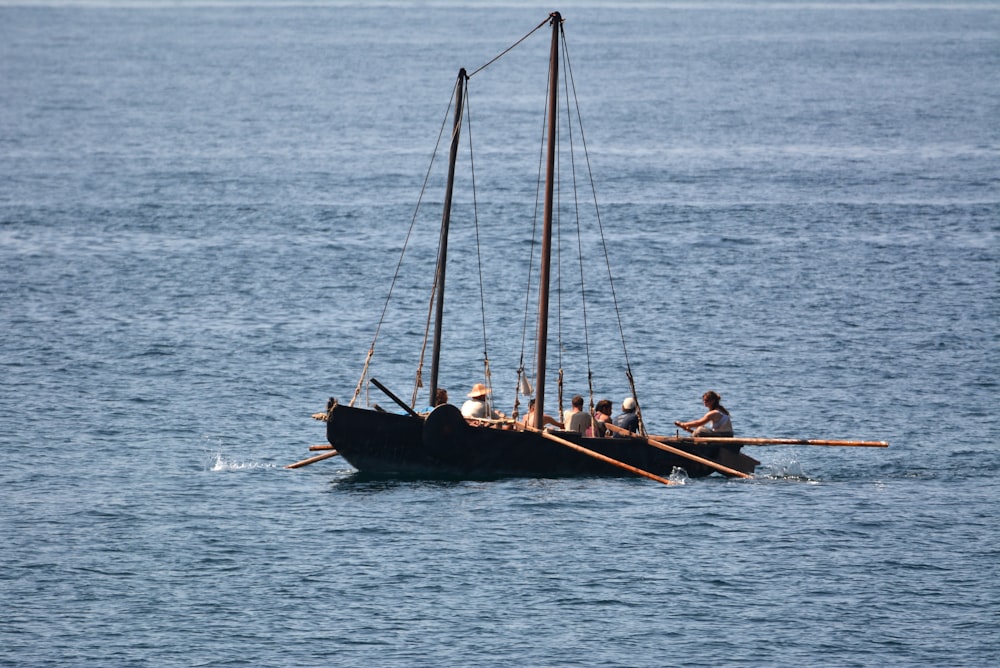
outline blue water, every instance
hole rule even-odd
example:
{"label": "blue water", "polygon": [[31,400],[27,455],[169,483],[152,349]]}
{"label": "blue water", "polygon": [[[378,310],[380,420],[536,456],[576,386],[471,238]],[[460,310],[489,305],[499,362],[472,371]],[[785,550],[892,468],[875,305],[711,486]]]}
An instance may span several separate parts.
{"label": "blue water", "polygon": [[[998,337],[1000,317],[1000,6],[992,2],[569,2],[540,9],[533,3],[0,3],[0,665],[667,666],[988,666],[1000,663]],[[563,13],[635,379],[651,431],[670,432],[673,419],[697,417],[705,389],[720,391],[740,434],[890,440],[891,448],[747,448],[762,464],[754,480],[696,479],[668,488],[644,479],[365,482],[337,457],[293,472],[283,468],[325,437],[311,413],[354,391],[458,67],[478,67],[557,9]],[[516,85],[473,81],[471,107],[482,151],[520,160],[522,152],[480,128],[510,130],[535,82],[528,57],[514,64]],[[503,238],[521,218],[498,201],[510,183],[484,170],[480,196],[491,292],[514,303],[523,296]],[[407,395],[427,303],[418,292],[402,312],[414,318],[385,337],[373,375]],[[473,351],[450,357],[441,382],[458,398],[482,375],[475,309],[463,307],[476,282],[449,276],[458,335],[473,331]],[[592,311],[596,394],[620,401],[627,388],[611,358],[619,349]],[[511,402],[518,337],[494,334],[490,352],[498,402]],[[587,389],[577,342],[565,348],[569,393]],[[518,324],[517,309],[488,316]],[[525,160],[538,159],[529,133]]]}

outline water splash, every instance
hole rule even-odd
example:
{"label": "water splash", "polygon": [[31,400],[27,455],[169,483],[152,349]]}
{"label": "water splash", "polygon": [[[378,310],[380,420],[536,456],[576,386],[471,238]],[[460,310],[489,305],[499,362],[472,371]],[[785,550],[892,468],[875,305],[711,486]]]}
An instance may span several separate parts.
{"label": "water splash", "polygon": [[212,462],[209,467],[211,472],[228,471],[242,471],[264,469],[271,469],[278,468],[273,464],[268,464],[251,461],[247,462],[229,459],[225,457],[222,453],[215,453]]}
{"label": "water splash", "polygon": [[815,482],[804,470],[801,463],[797,459],[793,458],[785,461],[774,461],[757,473],[755,477],[776,480],[794,480],[806,482]]}
{"label": "water splash", "polygon": [[671,481],[681,485],[686,485],[690,479],[686,471],[682,468],[678,467],[674,467],[668,478]]}

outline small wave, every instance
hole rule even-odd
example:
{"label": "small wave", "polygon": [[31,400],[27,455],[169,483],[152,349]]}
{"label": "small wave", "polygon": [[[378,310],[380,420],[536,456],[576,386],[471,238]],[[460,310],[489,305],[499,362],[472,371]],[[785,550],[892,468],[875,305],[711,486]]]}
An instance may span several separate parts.
{"label": "small wave", "polygon": [[264,469],[271,469],[278,468],[273,464],[268,464],[251,461],[247,462],[228,459],[220,453],[216,453],[209,469],[214,472],[223,471],[242,471]]}
{"label": "small wave", "polygon": [[794,480],[806,482],[816,482],[804,470],[800,462],[794,459],[782,462],[774,462],[758,471],[755,477],[764,479],[783,480]]}

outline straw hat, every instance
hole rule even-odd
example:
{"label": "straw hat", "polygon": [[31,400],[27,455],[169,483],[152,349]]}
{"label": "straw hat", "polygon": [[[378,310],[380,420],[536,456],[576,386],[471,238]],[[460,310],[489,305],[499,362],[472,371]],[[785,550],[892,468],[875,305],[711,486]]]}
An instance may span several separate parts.
{"label": "straw hat", "polygon": [[484,398],[491,392],[485,385],[481,383],[475,384],[470,392],[467,396],[470,398]]}

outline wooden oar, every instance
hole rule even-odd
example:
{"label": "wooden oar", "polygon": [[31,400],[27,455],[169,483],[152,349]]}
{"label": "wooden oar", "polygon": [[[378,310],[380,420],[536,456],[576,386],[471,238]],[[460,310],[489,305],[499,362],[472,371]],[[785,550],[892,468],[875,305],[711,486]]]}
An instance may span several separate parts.
{"label": "wooden oar", "polygon": [[385,386],[375,379],[371,377],[371,382],[375,385],[382,391],[392,400],[405,410],[409,415],[422,419],[420,415],[404,402],[389,390]]}
{"label": "wooden oar", "polygon": [[312,451],[333,450],[335,446],[328,444],[321,444],[317,445],[313,445],[309,446],[309,450]]}
{"label": "wooden oar", "polygon": [[865,441],[843,440],[815,439],[773,438],[712,437],[681,437],[657,436],[658,439],[682,440],[689,440],[695,443],[714,444],[774,445],[797,445],[830,446],[881,447],[889,447],[889,443],[885,441]]}
{"label": "wooden oar", "polygon": [[642,437],[634,434],[628,430],[606,422],[605,426],[613,432],[626,436],[631,436],[637,439],[644,440],[649,445],[710,467],[720,472],[733,476],[743,478],[751,478],[752,476],[743,472],[736,470],[713,461],[693,454],[666,444],[651,437]]}
{"label": "wooden oar", "polygon": [[531,426],[525,426],[526,429],[540,434],[542,437],[570,448],[591,457],[613,465],[641,476],[648,478],[666,485],[673,485],[678,483],[661,477],[649,472],[630,465],[579,445],[543,430],[539,430]]}
{"label": "wooden oar", "polygon": [[286,466],[285,469],[294,469],[299,468],[340,454],[335,450],[332,451],[297,462]]}

